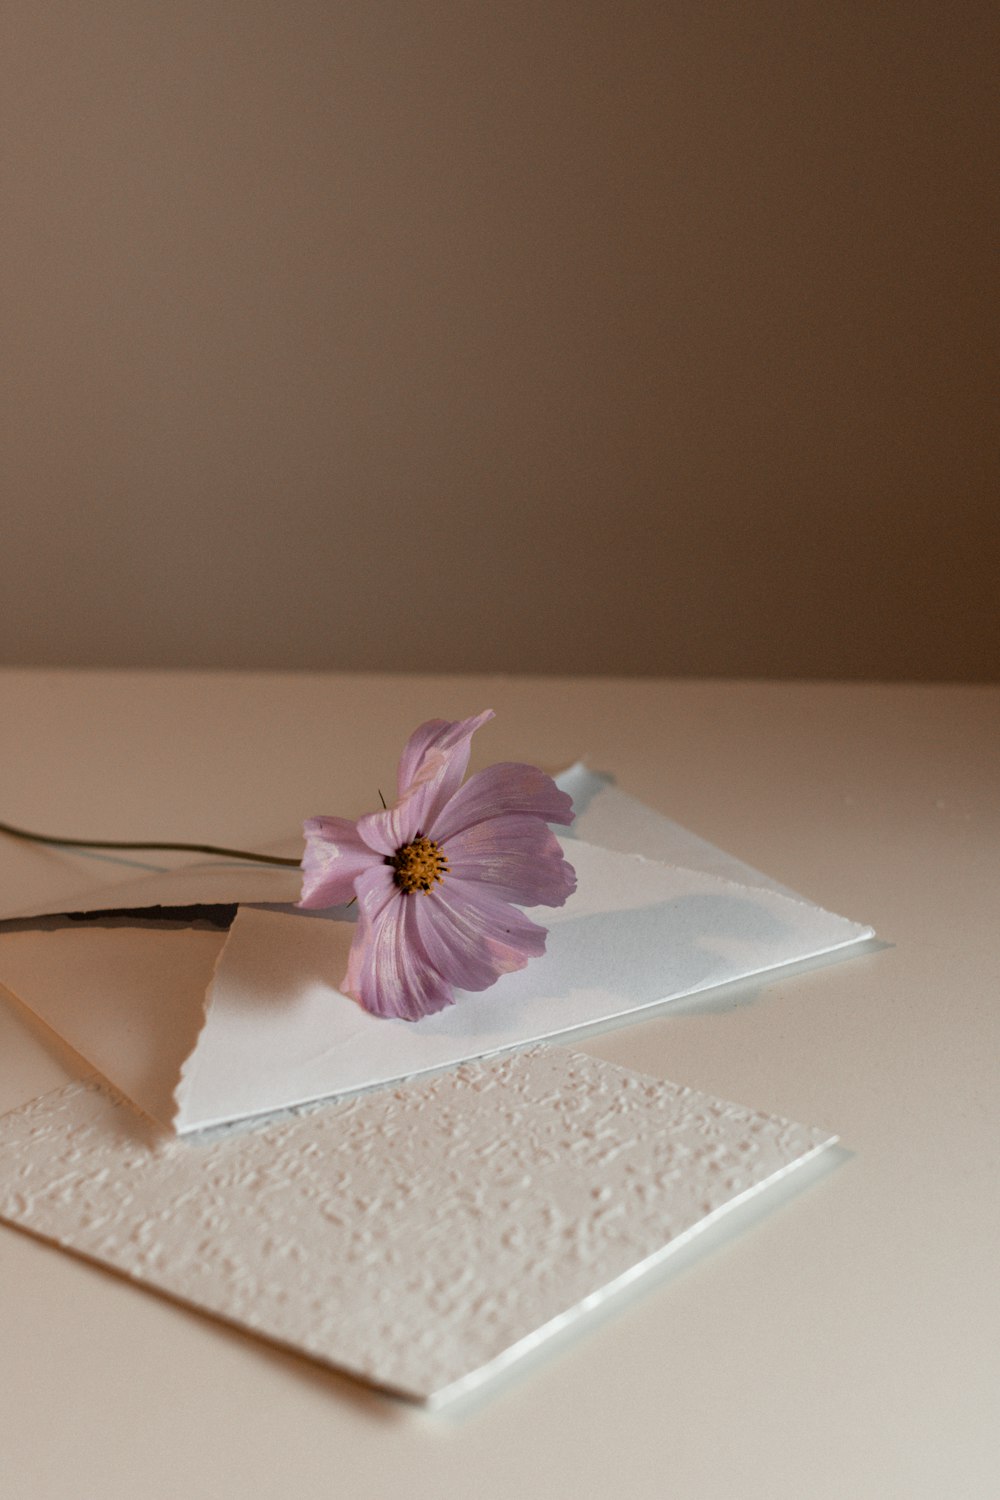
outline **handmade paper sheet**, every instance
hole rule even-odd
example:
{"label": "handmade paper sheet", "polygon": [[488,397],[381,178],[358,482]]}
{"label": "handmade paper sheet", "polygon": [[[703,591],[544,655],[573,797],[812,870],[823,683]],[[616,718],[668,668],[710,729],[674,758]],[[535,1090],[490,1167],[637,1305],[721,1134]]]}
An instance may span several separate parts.
{"label": "handmade paper sheet", "polygon": [[[338,991],[352,934],[349,912],[306,914],[287,904],[297,888],[296,871],[201,865],[140,878],[68,903],[76,911],[198,903],[255,902],[241,905],[229,933],[155,923],[47,923],[0,932],[0,981],[150,1116],[183,1132],[358,1090],[622,1017],[644,1008],[853,946],[872,936],[871,930],[803,900],[635,801],[580,766],[560,778],[581,810],[571,834],[591,833],[614,847],[600,847],[573,836],[565,846],[580,879],[577,893],[563,909],[540,908],[534,916],[551,930],[546,954],[482,994],[462,996],[456,1007],[414,1023],[376,1019]],[[657,850],[686,860],[685,865],[648,857]]]}
{"label": "handmade paper sheet", "polygon": [[580,879],[577,894],[565,908],[535,913],[550,929],[546,954],[481,994],[462,996],[455,1007],[415,1023],[375,1018],[338,991],[353,930],[344,913],[309,915],[294,911],[241,907],[229,934],[151,925],[74,923],[0,935],[0,979],[142,1110],[183,1132],[352,1091],[589,1026],[849,945],[867,935],[867,929],[778,893],[576,842],[569,848]]}
{"label": "handmade paper sheet", "polygon": [[647,1271],[727,1210],[799,1168],[835,1141],[834,1136],[556,1048],[531,1050],[195,1142],[166,1137],[94,1084],[75,1084],[0,1118],[0,1218],[198,1309],[414,1400],[439,1403],[476,1387]]}
{"label": "handmade paper sheet", "polygon": [[856,942],[859,929],[809,904],[772,892],[578,842],[568,847],[579,881],[575,897],[562,909],[539,908],[530,915],[550,928],[546,952],[522,971],[504,976],[485,993],[462,995],[455,1006],[415,1023],[374,1017],[335,989],[346,963],[353,928],[343,921],[241,907],[215,969],[201,1034],[176,1091],[173,1127],[182,1132],[245,1117],[289,1104],[341,1094],[591,1026]]}
{"label": "handmade paper sheet", "polygon": [[[57,900],[15,904],[0,912],[0,921],[73,913],[129,909],[262,904],[290,904],[296,902],[301,884],[300,871],[217,859],[199,859],[174,868],[136,871],[134,859],[101,854],[94,867],[106,876],[99,885],[91,881]],[[720,876],[752,888],[768,888],[794,897],[796,893],[619,789],[610,778],[578,762],[555,778],[558,786],[573,798],[575,819],[569,830],[558,828],[559,836],[574,838],[617,851],[640,854],[660,862]],[[301,834],[264,849],[264,853],[298,858],[302,849]]]}

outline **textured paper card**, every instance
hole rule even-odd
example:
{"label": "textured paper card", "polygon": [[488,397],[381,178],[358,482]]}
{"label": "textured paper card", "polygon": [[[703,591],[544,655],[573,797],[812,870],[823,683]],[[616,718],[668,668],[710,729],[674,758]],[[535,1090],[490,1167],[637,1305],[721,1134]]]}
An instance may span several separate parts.
{"label": "textured paper card", "polygon": [[134,1113],[92,1084],[73,1084],[0,1119],[0,1218],[206,1312],[414,1400],[439,1402],[467,1392],[659,1262],[691,1234],[834,1143],[833,1136],[553,1047],[474,1064],[406,1086],[311,1109],[275,1122],[190,1143],[155,1135]]}

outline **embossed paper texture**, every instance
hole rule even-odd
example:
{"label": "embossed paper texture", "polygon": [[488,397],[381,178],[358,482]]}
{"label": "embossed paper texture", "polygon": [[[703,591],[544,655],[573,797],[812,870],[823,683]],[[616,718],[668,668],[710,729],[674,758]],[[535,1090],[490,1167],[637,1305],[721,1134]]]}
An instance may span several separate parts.
{"label": "embossed paper texture", "polygon": [[188,1141],[162,1135],[94,1083],[72,1084],[0,1119],[0,1218],[190,1305],[394,1392],[425,1402],[441,1402],[472,1389],[652,1266],[724,1211],[782,1177],[834,1142],[831,1135],[557,1048],[537,1048],[345,1101],[310,1108],[263,1126]]}

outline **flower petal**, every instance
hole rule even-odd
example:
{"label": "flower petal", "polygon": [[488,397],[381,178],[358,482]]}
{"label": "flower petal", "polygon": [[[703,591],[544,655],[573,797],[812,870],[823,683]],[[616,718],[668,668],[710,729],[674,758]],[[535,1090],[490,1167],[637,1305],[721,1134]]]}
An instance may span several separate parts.
{"label": "flower petal", "polygon": [[361,979],[361,968],[374,925],[387,904],[401,894],[394,882],[392,870],[384,863],[371,867],[357,879],[355,888],[358,900],[358,920],[350,952],[347,972],[342,987],[345,992],[358,998]]}
{"label": "flower petal", "polygon": [[348,820],[331,817],[315,817],[304,822],[305,848],[302,861],[303,883],[299,906],[308,909],[320,909],[349,903],[355,895],[354,882],[361,873],[379,859],[359,836],[356,825]]}
{"label": "flower petal", "polygon": [[569,824],[573,819],[572,799],[558,788],[552,778],[534,766],[518,763],[500,763],[475,773],[453,796],[434,822],[434,837],[440,841],[489,818],[504,814],[532,814],[547,823]]}
{"label": "flower petal", "polygon": [[527,815],[503,815],[486,819],[442,841],[451,877],[486,884],[494,896],[525,906],[561,906],[576,889],[576,876],[553,832],[540,818]]}
{"label": "flower petal", "polygon": [[416,782],[394,807],[363,816],[358,822],[358,830],[365,843],[384,856],[391,856],[404,845],[409,843],[421,833],[425,833],[432,819],[432,811],[437,799],[437,787],[433,781]]}
{"label": "flower petal", "polygon": [[417,930],[412,898],[403,895],[395,885],[386,866],[369,870],[358,882],[359,919],[342,988],[374,1015],[414,1020],[454,1003],[452,988],[432,966]]}
{"label": "flower petal", "polygon": [[474,882],[449,879],[429,893],[416,893],[405,900],[415,908],[417,930],[429,961],[446,981],[465,990],[480,991],[489,987],[503,974],[524,968],[530,958],[543,954],[548,931],[534,923],[522,912]]}
{"label": "flower petal", "polygon": [[458,789],[467,768],[472,734],[494,715],[491,709],[474,718],[456,722],[432,720],[419,727],[410,738],[403,752],[399,767],[399,800],[392,808],[364,816],[358,823],[359,833],[371,847],[389,857],[420,834],[429,836],[438,812]]}
{"label": "flower petal", "polygon": [[468,764],[471,737],[476,730],[495,716],[493,710],[486,710],[478,716],[461,721],[430,720],[418,727],[410,737],[401,755],[398,770],[398,795],[401,799],[417,779],[423,778],[430,769],[435,775],[439,764],[437,757],[446,756],[451,771],[449,795],[460,785]]}

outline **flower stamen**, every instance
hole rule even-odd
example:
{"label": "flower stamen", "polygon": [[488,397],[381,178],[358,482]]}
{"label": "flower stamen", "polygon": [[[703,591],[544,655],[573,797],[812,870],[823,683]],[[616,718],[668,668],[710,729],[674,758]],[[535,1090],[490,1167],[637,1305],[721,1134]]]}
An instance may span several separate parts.
{"label": "flower stamen", "polygon": [[394,869],[394,882],[404,895],[417,891],[430,892],[434,884],[442,881],[443,875],[448,869],[448,862],[439,845],[419,833],[413,841],[399,848],[393,857],[386,860]]}

